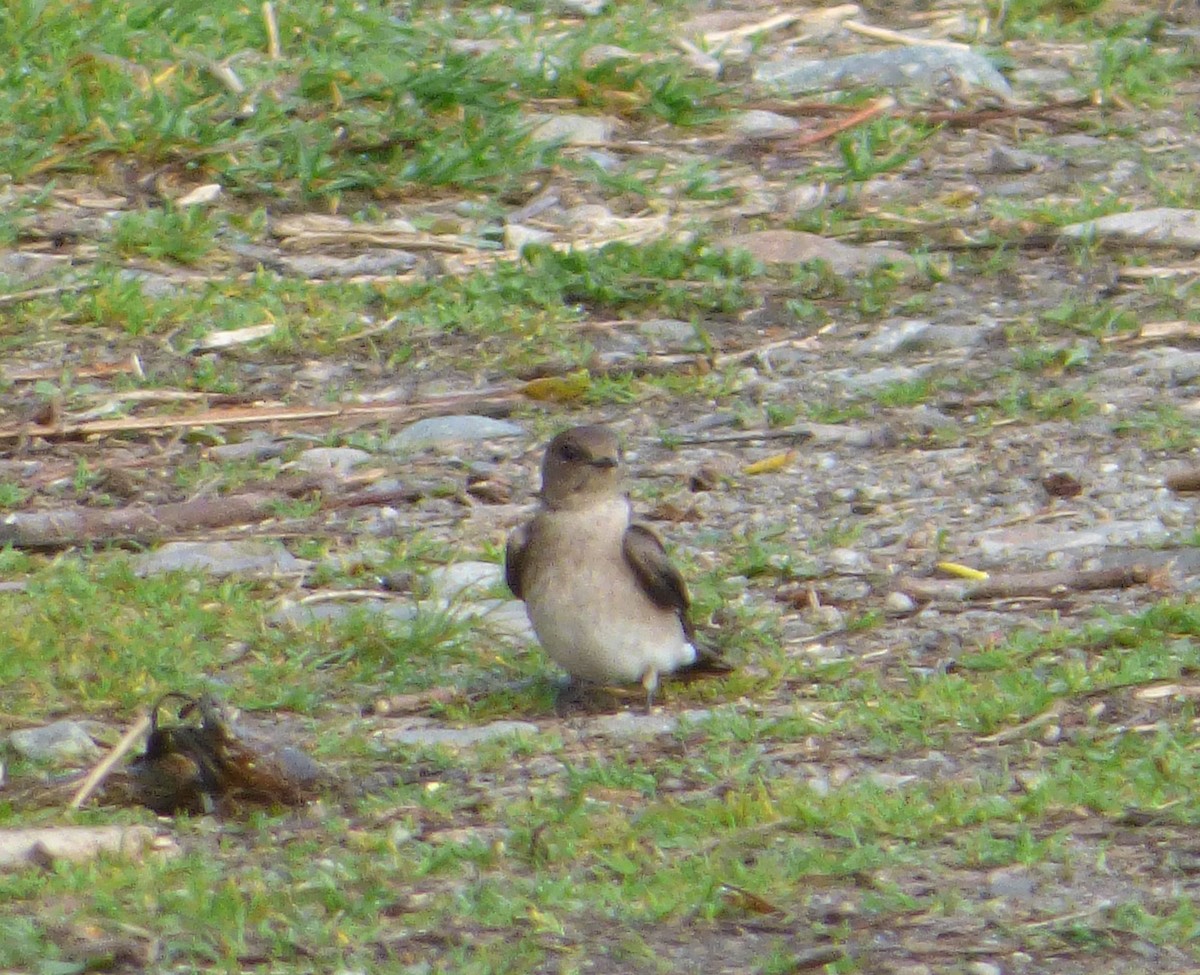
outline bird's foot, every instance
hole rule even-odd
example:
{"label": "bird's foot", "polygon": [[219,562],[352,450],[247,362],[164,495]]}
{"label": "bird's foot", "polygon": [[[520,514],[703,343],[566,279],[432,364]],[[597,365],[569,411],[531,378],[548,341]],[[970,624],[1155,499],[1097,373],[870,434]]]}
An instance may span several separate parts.
{"label": "bird's foot", "polygon": [[646,694],[646,710],[647,714],[652,713],[654,698],[659,685],[659,676],[657,671],[651,669],[644,674],[641,682]]}

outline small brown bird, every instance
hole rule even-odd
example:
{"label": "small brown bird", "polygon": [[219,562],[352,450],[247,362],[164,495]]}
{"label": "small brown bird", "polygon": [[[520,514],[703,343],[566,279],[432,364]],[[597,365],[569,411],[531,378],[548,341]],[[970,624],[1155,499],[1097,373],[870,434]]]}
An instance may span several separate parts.
{"label": "small brown bird", "polygon": [[506,582],[516,597],[523,600],[536,635],[547,654],[574,677],[599,683],[642,682],[651,704],[661,674],[689,671],[727,672],[730,667],[710,652],[697,650],[689,617],[690,598],[683,578],[670,561],[658,536],[648,527],[631,521],[631,503],[622,490],[622,454],[617,436],[607,427],[589,424],[559,433],[548,445],[542,465],[541,512],[509,535],[506,553]]}

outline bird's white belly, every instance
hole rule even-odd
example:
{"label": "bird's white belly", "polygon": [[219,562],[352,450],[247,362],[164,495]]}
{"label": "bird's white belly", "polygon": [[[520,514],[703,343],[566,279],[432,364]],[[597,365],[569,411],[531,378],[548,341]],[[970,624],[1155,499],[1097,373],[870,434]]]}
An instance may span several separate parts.
{"label": "bird's white belly", "polygon": [[531,567],[526,598],[528,614],[542,646],[559,665],[577,677],[598,682],[635,682],[651,671],[666,674],[695,661],[697,652],[687,640],[676,612],[658,607],[646,596],[624,558],[621,546],[629,512],[622,498],[619,508],[574,512],[554,512],[539,528],[539,541],[555,552],[571,551],[571,557]]}

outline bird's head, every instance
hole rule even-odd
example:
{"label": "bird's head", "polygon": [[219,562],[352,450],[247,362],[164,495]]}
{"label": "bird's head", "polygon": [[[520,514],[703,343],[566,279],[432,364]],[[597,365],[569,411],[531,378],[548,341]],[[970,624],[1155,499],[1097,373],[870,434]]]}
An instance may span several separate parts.
{"label": "bird's head", "polygon": [[556,436],[547,447],[543,461],[541,498],[552,509],[581,507],[598,498],[619,492],[622,475],[622,452],[619,440],[613,431],[603,425],[588,425],[569,429]]}

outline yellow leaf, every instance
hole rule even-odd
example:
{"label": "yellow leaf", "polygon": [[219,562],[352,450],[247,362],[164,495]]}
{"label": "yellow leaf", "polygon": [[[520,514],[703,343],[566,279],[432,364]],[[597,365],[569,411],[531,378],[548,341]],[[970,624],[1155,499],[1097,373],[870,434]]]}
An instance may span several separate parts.
{"label": "yellow leaf", "polygon": [[590,375],[586,368],[566,375],[539,378],[527,382],[522,389],[523,394],[529,398],[540,401],[565,402],[579,399],[587,393],[590,387]]}
{"label": "yellow leaf", "polygon": [[969,580],[981,581],[989,578],[989,573],[979,570],[957,563],[946,561],[937,562],[937,568],[946,574]]}
{"label": "yellow leaf", "polygon": [[[161,88],[176,72],[179,65],[171,65],[157,75],[152,79],[152,83],[155,88]],[[146,86],[141,86],[144,91]]]}
{"label": "yellow leaf", "polygon": [[753,475],[778,472],[784,469],[795,459],[797,453],[794,449],[783,453],[777,454],[750,464],[744,468],[744,474]]}

